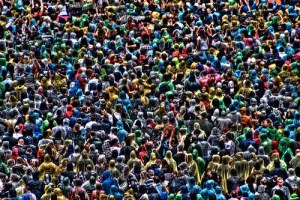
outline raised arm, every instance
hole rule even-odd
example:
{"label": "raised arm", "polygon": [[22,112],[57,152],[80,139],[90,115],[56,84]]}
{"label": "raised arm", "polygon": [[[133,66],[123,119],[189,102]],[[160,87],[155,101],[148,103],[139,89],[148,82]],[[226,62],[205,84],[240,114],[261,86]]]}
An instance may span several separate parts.
{"label": "raised arm", "polygon": [[44,11],[44,7],[43,0],[40,0],[41,9],[40,12],[43,12]]}

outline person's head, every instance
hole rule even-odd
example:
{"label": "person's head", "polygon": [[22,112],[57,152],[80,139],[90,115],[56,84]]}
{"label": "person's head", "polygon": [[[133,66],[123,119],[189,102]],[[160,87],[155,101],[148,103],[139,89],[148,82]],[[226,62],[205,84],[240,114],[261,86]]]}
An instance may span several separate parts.
{"label": "person's head", "polygon": [[120,143],[119,142],[117,138],[113,138],[115,139],[112,139],[110,144],[112,145],[110,146],[116,146]]}
{"label": "person's head", "polygon": [[118,163],[123,163],[124,161],[124,156],[118,156],[116,160]]}
{"label": "person's head", "polygon": [[111,133],[115,135],[117,134],[118,130],[116,127],[112,127],[111,129]]}
{"label": "person's head", "polygon": [[229,133],[226,133],[226,140],[233,140],[233,134],[231,132],[227,132]]}
{"label": "person's head", "polygon": [[231,173],[230,171],[231,175],[232,176],[237,176],[237,173],[236,169],[231,169]]}
{"label": "person's head", "polygon": [[206,172],[206,177],[211,178],[213,177],[212,171],[209,169],[207,169]]}
{"label": "person's head", "polygon": [[183,146],[182,145],[178,145],[177,147],[177,151],[180,152],[184,151],[183,150]]}
{"label": "person's head", "polygon": [[268,121],[267,120],[263,120],[261,123],[261,124],[263,127],[267,127],[268,125]]}
{"label": "person's head", "polygon": [[170,124],[175,124],[175,118],[170,118],[169,121]]}
{"label": "person's head", "polygon": [[282,187],[284,182],[282,177],[278,177],[277,179],[277,183],[278,187],[282,188],[280,187]]}
{"label": "person's head", "polygon": [[276,168],[280,168],[280,160],[279,159],[275,159],[274,162],[274,167]]}
{"label": "person's head", "polygon": [[18,145],[20,146],[24,146],[24,138],[23,140],[22,138],[18,140]]}
{"label": "person's head", "polygon": [[290,135],[290,131],[286,130],[284,130],[283,134],[285,137],[289,137]]}
{"label": "person's head", "polygon": [[146,185],[140,185],[139,188],[139,193],[143,194],[146,193],[147,193],[147,189]]}
{"label": "person's head", "polygon": [[253,139],[253,135],[251,130],[249,130],[246,134],[246,136],[245,134],[246,139]]}
{"label": "person's head", "polygon": [[77,178],[75,181],[75,186],[79,187],[83,184],[82,183],[81,179]]}
{"label": "person's head", "polygon": [[156,182],[156,184],[160,183],[160,178],[158,176],[154,176],[153,180],[155,184]]}
{"label": "person's head", "polygon": [[254,169],[256,170],[260,170],[261,166],[262,165],[258,162],[255,162],[254,165]]}
{"label": "person's head", "polygon": [[123,170],[124,175],[128,175],[130,172],[130,168],[127,166],[125,166]]}
{"label": "person's head", "polygon": [[76,144],[74,151],[76,153],[80,153],[80,147],[77,145]]}
{"label": "person's head", "polygon": [[154,172],[151,168],[150,171],[149,169],[147,174],[148,178],[153,179],[154,177]]}

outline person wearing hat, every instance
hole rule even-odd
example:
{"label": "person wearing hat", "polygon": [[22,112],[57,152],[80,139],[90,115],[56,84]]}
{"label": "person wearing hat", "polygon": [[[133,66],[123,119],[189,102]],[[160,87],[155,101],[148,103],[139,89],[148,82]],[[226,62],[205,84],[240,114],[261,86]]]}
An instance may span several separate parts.
{"label": "person wearing hat", "polygon": [[264,162],[264,167],[268,166],[270,162],[270,157],[267,155],[266,154],[263,146],[260,146],[258,150],[258,154],[257,157],[258,159],[262,159]]}
{"label": "person wearing hat", "polygon": [[222,178],[221,182],[221,186],[223,189],[226,195],[227,192],[228,194],[227,181],[227,180],[230,176],[230,168],[231,168],[229,164],[231,158],[228,156],[223,156],[222,159],[222,161],[217,170],[217,172]]}
{"label": "person wearing hat", "polygon": [[186,154],[185,160],[189,167],[189,170],[190,168],[192,174],[195,178],[197,183],[199,184],[201,182],[200,175],[200,171],[199,171],[197,163],[193,160],[193,156],[190,152],[189,154]]}
{"label": "person wearing hat", "polygon": [[[275,159],[277,164],[278,163],[278,160],[280,165],[279,166],[278,165],[276,166],[279,167],[280,166],[281,168],[286,169],[287,167],[287,165],[284,160],[280,159],[280,157],[279,153],[276,152],[272,154],[271,157],[271,161],[272,159],[271,163],[266,167],[270,170],[274,169],[275,165]],[[287,172],[285,171],[284,173],[286,174]],[[286,176],[287,178],[287,175]]]}
{"label": "person wearing hat", "polygon": [[235,158],[236,158],[233,164],[233,168],[237,170],[237,175],[243,179],[244,181],[249,176],[248,173],[249,172],[248,169],[249,168],[248,163],[244,158],[243,160],[243,154],[240,152],[239,152],[235,154]]}
{"label": "person wearing hat", "polygon": [[54,188],[53,192],[57,197],[58,200],[66,200],[69,198],[66,198],[63,194],[61,189],[59,188]]}
{"label": "person wearing hat", "polygon": [[44,193],[41,198],[41,200],[44,200],[51,199],[52,191],[52,187],[50,185],[46,185],[44,189]]}
{"label": "person wearing hat", "polygon": [[72,188],[70,184],[70,179],[68,177],[64,177],[63,181],[61,182],[63,183],[57,186],[61,189],[63,195],[67,198],[69,198],[70,192]]}
{"label": "person wearing hat", "polygon": [[288,169],[288,178],[284,181],[287,183],[291,186],[294,191],[299,187],[300,182],[300,178],[295,174],[295,170],[293,168],[289,168],[291,169]]}
{"label": "person wearing hat", "polygon": [[40,174],[40,178],[38,179],[43,180],[44,180],[44,175],[48,174],[49,175],[54,176],[57,172],[58,169],[56,165],[52,162],[49,154],[46,154],[44,158],[44,162],[39,166],[38,170]]}
{"label": "person wearing hat", "polygon": [[208,200],[210,197],[210,196],[215,194],[214,183],[214,181],[212,180],[210,180],[206,182],[206,187],[202,190],[200,194],[201,194],[201,195],[204,200]]}
{"label": "person wearing hat", "polygon": [[[259,187],[250,187],[253,177],[258,180],[266,166],[272,174],[286,176],[286,166],[298,172],[298,149],[300,149],[299,111],[299,46],[300,42],[299,15],[299,6],[295,0],[285,1],[221,1],[150,1],[136,2],[99,0],[94,2],[69,1],[49,2],[36,1],[27,2],[17,1],[0,1],[0,94],[0,132],[3,136],[3,167],[2,171],[7,174],[11,171],[22,175],[22,165],[18,156],[31,160],[33,173],[46,165],[47,153],[53,162],[58,164],[62,158],[70,158],[70,165],[61,165],[62,170],[57,170],[57,176],[73,179],[73,167],[89,178],[94,163],[105,194],[96,194],[100,199],[139,198],[134,196],[138,189],[131,185],[124,191],[112,187],[118,185],[105,171],[108,167],[115,176],[116,167],[121,172],[128,167],[139,181],[144,164],[154,171],[149,180],[151,186],[157,186],[159,192],[150,188],[141,191],[144,198],[155,199],[224,199],[220,192],[227,193],[226,184],[229,166],[236,169],[248,184],[240,187],[242,198],[253,199],[253,193],[258,192]],[[205,175],[201,180],[213,193],[196,194],[182,184],[175,185],[179,177],[173,183],[173,171],[187,175],[190,169],[197,184],[206,166],[203,157],[214,174],[222,178],[220,188],[213,185]],[[15,181],[2,180],[5,189],[0,198],[14,198]],[[239,169],[240,156],[249,161],[247,173],[242,173]],[[233,159],[237,155],[234,163],[219,163],[221,158],[229,159],[226,155]],[[169,186],[170,194],[162,192],[160,185]],[[270,198],[283,198],[278,190],[274,195],[270,193]],[[55,187],[64,181],[51,177]],[[193,153],[188,163],[184,163],[186,153]],[[57,190],[51,198],[64,198]],[[275,167],[274,157],[280,161],[281,168]],[[44,191],[41,186],[38,191],[30,187],[32,193]],[[9,161],[11,152],[14,148],[15,153]],[[190,124],[202,127],[194,129]],[[45,182],[51,181],[47,174]],[[65,140],[74,140],[74,145]],[[272,190],[269,185],[265,191]],[[115,166],[113,159],[117,159]]]}
{"label": "person wearing hat", "polygon": [[76,165],[76,171],[78,172],[82,172],[86,171],[86,170],[89,164],[90,165],[92,166],[92,169],[94,169],[94,165],[93,161],[89,158],[87,153],[85,149],[84,149],[81,154],[81,156],[77,162]]}
{"label": "person wearing hat", "polygon": [[270,199],[270,195],[264,190],[266,189],[264,185],[260,185],[259,187],[258,185],[258,189],[256,195],[260,198],[258,199],[263,199],[261,200],[265,199],[268,200],[266,199]]}

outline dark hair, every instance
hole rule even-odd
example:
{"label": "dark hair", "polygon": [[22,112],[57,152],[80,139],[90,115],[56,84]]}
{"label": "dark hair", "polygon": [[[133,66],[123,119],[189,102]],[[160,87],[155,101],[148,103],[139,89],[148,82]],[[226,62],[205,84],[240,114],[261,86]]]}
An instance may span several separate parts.
{"label": "dark hair", "polygon": [[39,171],[35,171],[37,172],[34,172],[32,176],[34,180],[39,180]]}
{"label": "dark hair", "polygon": [[174,124],[175,122],[175,118],[170,118],[169,121],[169,123]]}
{"label": "dark hair", "polygon": [[183,151],[183,146],[182,145],[178,145],[177,147],[178,151]]}
{"label": "dark hair", "polygon": [[286,130],[284,130],[283,134],[285,137],[289,137],[290,135],[290,131]]}
{"label": "dark hair", "polygon": [[233,136],[234,137],[232,133],[231,132],[227,132],[229,133],[226,133],[226,137],[230,140],[233,140]]}
{"label": "dark hair", "polygon": [[139,193],[143,194],[146,193],[147,193],[147,189],[146,185],[140,185],[139,188]]}
{"label": "dark hair", "polygon": [[262,165],[258,162],[255,162],[254,165],[255,170],[259,170],[261,166]]}
{"label": "dark hair", "polygon": [[110,142],[111,147],[112,146],[118,143],[118,139],[116,138],[112,139]]}
{"label": "dark hair", "polygon": [[14,188],[10,188],[9,191],[9,196],[10,198],[17,197],[17,193],[15,189]]}
{"label": "dark hair", "polygon": [[153,181],[154,179],[154,183],[160,183],[160,178],[158,176],[154,176]]}
{"label": "dark hair", "polygon": [[51,200],[57,200],[57,195],[53,193],[52,195],[51,193]]}
{"label": "dark hair", "polygon": [[231,175],[232,176],[237,176],[237,173],[236,169],[231,169],[231,173],[230,171]]}

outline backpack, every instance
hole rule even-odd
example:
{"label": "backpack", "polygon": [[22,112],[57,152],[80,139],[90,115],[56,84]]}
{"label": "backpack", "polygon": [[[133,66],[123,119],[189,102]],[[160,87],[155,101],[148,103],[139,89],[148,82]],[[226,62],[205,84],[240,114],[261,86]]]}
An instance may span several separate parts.
{"label": "backpack", "polygon": [[64,196],[67,197],[68,197],[70,192],[72,188],[71,186],[65,186],[62,184],[60,184],[59,187],[62,191]]}
{"label": "backpack", "polygon": [[234,178],[233,182],[234,181],[232,188],[232,191],[227,191],[230,192],[230,193],[234,191],[237,192],[239,191],[239,185],[238,185],[241,178],[237,176],[232,177]]}
{"label": "backpack", "polygon": [[154,172],[155,176],[159,176],[159,175],[163,174],[163,172],[161,168],[155,164],[154,164],[150,167]]}
{"label": "backpack", "polygon": [[238,195],[238,198],[241,198],[241,194],[239,185],[238,184],[234,191],[231,191]]}
{"label": "backpack", "polygon": [[186,66],[190,66],[193,62],[193,56],[189,55],[186,60]]}

